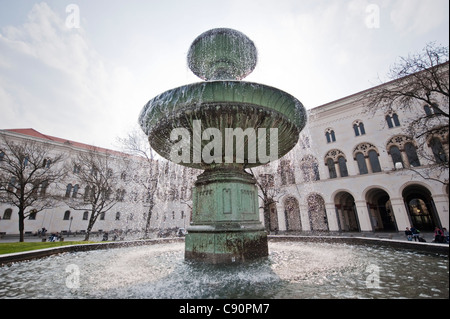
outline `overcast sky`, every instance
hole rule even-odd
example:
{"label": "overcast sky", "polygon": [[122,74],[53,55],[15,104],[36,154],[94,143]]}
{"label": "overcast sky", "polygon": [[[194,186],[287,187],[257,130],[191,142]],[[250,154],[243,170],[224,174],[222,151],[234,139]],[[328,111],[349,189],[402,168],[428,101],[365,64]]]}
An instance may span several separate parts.
{"label": "overcast sky", "polygon": [[200,81],[187,67],[186,56],[190,45],[197,36],[211,28],[226,27],[241,31],[254,41],[259,53],[257,68],[245,80],[274,86],[295,96],[309,109],[363,90],[378,84],[398,57],[421,51],[429,41],[448,46],[449,32],[449,0],[182,0],[50,0],[43,2],[27,0],[0,0],[0,129],[17,128],[34,128],[42,133],[109,148],[115,148],[117,137],[122,136],[135,127],[139,113],[146,102],[160,93],[179,86]]}

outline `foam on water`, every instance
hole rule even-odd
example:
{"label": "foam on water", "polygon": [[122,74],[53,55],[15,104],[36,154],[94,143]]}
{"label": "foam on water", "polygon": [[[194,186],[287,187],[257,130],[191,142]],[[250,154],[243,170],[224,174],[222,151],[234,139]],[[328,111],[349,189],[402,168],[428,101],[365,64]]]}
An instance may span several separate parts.
{"label": "foam on water", "polygon": [[[279,243],[271,242],[269,246],[270,254],[268,258],[238,265],[208,265],[184,261],[184,243],[177,243],[63,254],[42,259],[18,263],[0,268],[0,298],[7,298],[365,298],[449,298],[449,268],[447,256],[437,256],[377,247],[338,244],[302,243],[295,242]],[[74,274],[67,271],[69,265],[75,265],[79,271],[79,288],[74,288],[67,284],[67,279]],[[376,279],[375,285],[368,284],[368,279]]]}

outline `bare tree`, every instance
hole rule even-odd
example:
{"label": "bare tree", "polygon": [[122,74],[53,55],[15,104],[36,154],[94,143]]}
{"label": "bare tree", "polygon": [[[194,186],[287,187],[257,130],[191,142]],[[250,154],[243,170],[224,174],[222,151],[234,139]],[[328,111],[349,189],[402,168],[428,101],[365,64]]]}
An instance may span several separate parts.
{"label": "bare tree", "polygon": [[10,138],[3,134],[0,141],[0,202],[5,203],[18,208],[20,242],[24,242],[24,223],[27,218],[43,210],[56,207],[60,204],[59,196],[50,191],[49,187],[55,183],[57,183],[65,177],[66,171],[62,163],[65,158],[61,153],[55,152],[53,146],[47,143],[28,140],[19,143],[15,142]]}
{"label": "bare tree", "polygon": [[[448,157],[443,148],[433,145],[433,138],[438,136],[445,141],[445,135],[448,140],[449,110],[449,75],[448,48],[429,43],[421,52],[403,57],[391,67],[388,77],[390,81],[367,91],[362,98],[367,112],[374,114],[380,110],[387,114],[399,110],[403,110],[405,114],[414,114],[414,118],[409,121],[405,130],[406,134],[415,139],[418,144],[417,149],[420,156],[427,161],[428,165],[426,169],[419,170],[412,167],[406,167],[419,174],[424,178],[436,180],[447,185],[449,180],[441,177],[448,171]],[[418,104],[422,110],[417,112]]]}
{"label": "bare tree", "polygon": [[145,134],[140,130],[136,129],[128,133],[129,134],[124,138],[117,138],[120,147],[124,152],[142,159],[142,161],[138,160],[134,162],[140,167],[139,171],[147,172],[143,175],[133,175],[133,182],[137,183],[138,187],[143,188],[145,192],[145,197],[144,204],[147,208],[147,212],[144,215],[145,221],[143,231],[143,238],[148,238],[150,233],[151,225],[151,220],[156,199],[155,197],[159,181],[159,168],[158,161],[154,161],[154,154],[147,140]]}
{"label": "bare tree", "polygon": [[259,193],[258,195],[261,199],[263,203],[263,209],[264,223],[266,231],[270,232],[273,228],[271,224],[270,211],[273,205],[277,203],[279,199],[284,193],[277,187],[275,187],[274,174],[259,174],[257,177],[254,173],[252,169],[249,169],[251,175],[253,175],[256,181],[256,184],[259,189]]}
{"label": "bare tree", "polygon": [[71,196],[69,191],[66,192],[65,202],[71,209],[91,212],[86,230],[85,241],[89,240],[90,234],[96,221],[99,217],[112,209],[118,202],[122,200],[123,193],[120,192],[119,184],[120,178],[125,166],[126,161],[120,156],[115,156],[111,153],[94,149],[87,152],[79,152],[76,157],[72,162],[73,171],[82,186],[76,194]]}

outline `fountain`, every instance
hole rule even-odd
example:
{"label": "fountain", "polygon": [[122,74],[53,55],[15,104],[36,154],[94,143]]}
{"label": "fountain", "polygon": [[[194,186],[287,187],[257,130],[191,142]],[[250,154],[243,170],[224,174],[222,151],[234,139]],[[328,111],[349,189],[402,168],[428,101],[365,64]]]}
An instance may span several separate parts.
{"label": "fountain", "polygon": [[[263,85],[238,81],[253,70],[256,63],[256,50],[252,42],[239,32],[227,29],[216,29],[207,32],[194,41],[188,56],[189,65],[193,71],[207,81],[170,90],[151,100],[141,113],[140,121],[152,147],[165,158],[186,166],[205,170],[194,185],[192,223],[183,248],[183,243],[174,240],[117,242],[69,246],[37,251],[31,257],[27,252],[0,257],[0,299],[19,298],[94,298],[243,299],[337,298],[342,299],[367,298],[404,298],[449,299],[449,274],[448,245],[340,236],[314,237],[274,236],[267,244],[267,237],[258,219],[255,180],[243,169],[260,165],[264,156],[255,161],[249,149],[266,150],[273,146],[269,139],[245,137],[245,145],[233,144],[233,161],[223,154],[210,154],[225,145],[226,141],[219,147],[203,135],[226,136],[226,129],[278,129],[278,138],[275,158],[285,155],[296,142],[298,134],[305,124],[305,112],[303,106],[293,97],[279,90]],[[180,308],[172,299],[163,310],[168,316],[179,314]],[[271,314],[276,313],[269,301]],[[219,308],[223,313],[231,308]],[[244,145],[248,149],[239,154]],[[180,136],[191,136],[183,141]],[[201,134],[201,126],[206,128]],[[194,144],[202,146],[200,150]]]}
{"label": "fountain", "polygon": [[193,73],[206,81],[187,85],[167,91],[150,100],[143,109],[139,117],[140,125],[148,137],[151,147],[162,157],[181,165],[204,170],[198,177],[193,190],[192,222],[188,228],[185,244],[185,259],[202,261],[215,264],[220,263],[240,262],[268,255],[267,235],[259,219],[258,194],[255,178],[244,169],[258,166],[277,159],[285,155],[296,145],[300,132],[306,124],[306,111],[302,104],[294,97],[278,89],[261,84],[241,81],[246,76],[256,67],[257,51],[252,41],[239,31],[225,28],[208,30],[193,41],[188,54],[188,64]]}

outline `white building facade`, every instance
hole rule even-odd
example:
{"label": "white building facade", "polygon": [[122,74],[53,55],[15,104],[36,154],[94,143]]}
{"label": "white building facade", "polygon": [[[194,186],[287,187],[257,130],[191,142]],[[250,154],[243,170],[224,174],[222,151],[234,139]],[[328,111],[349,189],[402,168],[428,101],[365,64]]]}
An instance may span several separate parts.
{"label": "white building facade", "polygon": [[[52,147],[52,152],[66,154],[65,162],[59,165],[68,165],[69,174],[64,179],[48,187],[47,192],[60,195],[61,199],[57,206],[30,215],[24,222],[24,231],[26,235],[36,234],[44,228],[50,233],[76,233],[81,234],[86,231],[90,214],[89,210],[76,210],[65,204],[68,199],[81,197],[87,185],[82,185],[75,172],[72,162],[79,153],[84,153],[94,149],[100,154],[111,157],[112,161],[116,161],[118,165],[112,164],[112,169],[122,167],[119,163],[126,159],[128,168],[120,174],[116,188],[111,196],[119,198],[111,209],[100,215],[92,229],[92,233],[99,233],[115,231],[121,233],[134,233],[138,236],[144,229],[149,211],[150,201],[154,201],[151,219],[150,228],[155,234],[161,230],[170,230],[174,232],[178,229],[187,227],[190,217],[191,189],[190,185],[195,178],[196,171],[163,161],[152,161],[148,164],[144,159],[130,156],[124,153],[66,140],[56,137],[45,135],[32,129],[12,129],[0,131],[3,136],[18,143],[29,141],[48,144]],[[18,208],[5,203],[0,203],[0,234],[15,235],[19,233],[18,222]],[[149,186],[155,188],[154,195],[150,198]],[[149,165],[152,166],[153,177],[149,178]],[[0,149],[0,155],[5,154],[6,150]],[[0,158],[0,165],[5,165]]]}
{"label": "white building facade", "polygon": [[[427,106],[420,103],[410,110],[405,111],[400,108],[396,111],[385,113],[381,110],[368,113],[361,99],[365,91],[309,110],[308,124],[301,134],[299,144],[282,159],[265,167],[258,168],[257,174],[268,174],[274,176],[275,184],[278,190],[270,210],[270,231],[319,232],[373,232],[382,231],[401,232],[412,225],[422,231],[433,231],[435,226],[449,228],[448,170],[449,148],[448,126],[442,128],[434,138],[432,146],[431,142],[420,144],[413,138],[407,135],[406,130],[409,121],[428,112]],[[446,169],[430,173],[430,162],[426,159],[433,156],[432,147],[438,147],[440,151],[442,160],[446,162]],[[439,105],[448,112],[448,101],[446,105]],[[419,155],[425,153],[431,155],[424,158]],[[418,153],[418,147],[425,148]],[[437,104],[446,102],[436,100]]]}

